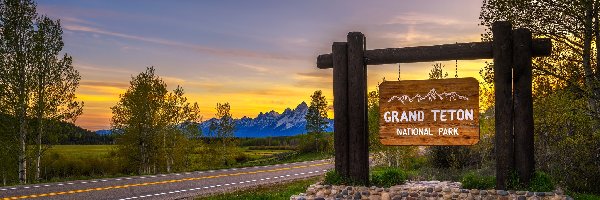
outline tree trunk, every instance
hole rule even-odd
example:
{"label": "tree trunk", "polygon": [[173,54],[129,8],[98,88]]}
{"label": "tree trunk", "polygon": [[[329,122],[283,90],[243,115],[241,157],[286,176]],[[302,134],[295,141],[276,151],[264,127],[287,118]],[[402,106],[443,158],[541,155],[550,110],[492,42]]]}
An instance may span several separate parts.
{"label": "tree trunk", "polygon": [[37,133],[38,131],[37,138],[37,144],[38,146],[36,158],[36,165],[35,180],[39,181],[40,179],[41,169],[40,169],[42,153],[42,145],[43,123],[43,117],[45,96],[43,88],[46,86],[42,80],[41,76],[40,79],[38,87],[38,111],[37,116],[38,122]]}
{"label": "tree trunk", "polygon": [[593,10],[592,6],[588,6],[586,10],[585,16],[584,27],[584,32],[583,59],[582,66],[584,69],[585,83],[587,90],[591,93],[588,97],[588,102],[590,109],[594,112],[598,111],[597,104],[594,93],[594,80],[595,78],[592,70],[591,63],[591,45],[593,37]]}

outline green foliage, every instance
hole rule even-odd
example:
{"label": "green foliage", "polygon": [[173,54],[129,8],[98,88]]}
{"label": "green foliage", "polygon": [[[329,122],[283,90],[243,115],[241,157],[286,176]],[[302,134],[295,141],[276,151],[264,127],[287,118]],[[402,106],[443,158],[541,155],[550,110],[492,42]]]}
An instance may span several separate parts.
{"label": "green foliage", "polygon": [[166,83],[156,75],[154,67],[148,67],[146,71],[132,78],[129,89],[121,95],[118,104],[112,107],[113,115],[111,122],[113,133],[117,135],[118,150],[116,155],[127,161],[131,169],[137,169],[138,174],[147,174],[162,171],[170,172],[172,169],[183,168],[189,160],[189,153],[192,147],[189,138],[198,137],[200,134],[197,127],[199,118],[199,109],[197,103],[191,104],[187,102],[182,88],[178,87],[172,92],[168,92]]}
{"label": "green foliage", "polygon": [[325,176],[323,183],[325,184],[334,185],[361,185],[361,183],[360,182],[348,177],[343,176],[335,171],[336,170],[331,170],[326,173]]}
{"label": "green foliage", "polygon": [[214,143],[209,143],[209,147],[216,151],[214,156],[218,156],[217,160],[220,160],[221,165],[228,166],[234,164],[236,150],[235,146],[237,142],[236,138],[234,137],[235,123],[230,112],[231,108],[230,103],[217,103],[216,109],[217,113],[215,115],[216,121],[211,121],[211,124],[209,126],[209,130],[215,137],[216,135],[216,140],[212,140]]}
{"label": "green foliage", "polygon": [[327,105],[328,103],[323,95],[321,90],[316,90],[311,97],[311,101],[307,113],[305,117],[306,121],[306,129],[308,133],[323,133],[327,127],[328,123],[327,118],[328,116],[327,112],[328,110]]}
{"label": "green foliage", "polygon": [[402,170],[398,168],[388,167],[380,169],[371,171],[371,178],[370,183],[373,185],[380,187],[389,187],[395,185],[403,184],[405,182],[407,178],[407,174]]}
{"label": "green foliage", "polygon": [[[2,160],[17,166],[18,170],[4,170],[9,168],[2,167],[3,182],[10,182],[14,181],[9,174],[19,172],[19,183],[26,183],[29,178],[39,179],[40,171],[39,162],[43,154],[63,133],[51,129],[52,124],[48,124],[44,122],[73,121],[82,113],[83,102],[76,101],[75,91],[79,85],[80,75],[74,68],[72,64],[72,58],[66,54],[60,55],[64,44],[62,38],[63,33],[59,20],[55,21],[46,16],[37,14],[35,2],[28,0],[22,1],[10,0],[2,0],[0,4],[0,71],[0,113],[7,115],[15,120],[0,121],[4,123],[0,127],[7,136],[5,141],[19,145],[6,145],[14,150],[3,149],[9,152],[13,155],[0,154]],[[28,169],[27,162],[35,162],[34,173],[27,173]],[[13,162],[8,156],[17,157],[17,162]],[[36,144],[35,150],[31,148],[31,144]]]}
{"label": "green foliage", "polygon": [[600,185],[594,182],[600,178],[600,160],[598,156],[600,153],[600,130],[598,130],[599,122],[588,114],[587,107],[588,103],[585,99],[579,98],[569,91],[558,91],[544,98],[536,99],[534,103],[535,135],[535,153],[536,164],[540,170],[555,178],[555,183],[568,190],[572,190],[578,192],[591,192],[600,193]]}
{"label": "green foliage", "polygon": [[463,188],[476,189],[492,189],[494,188],[496,184],[496,180],[494,176],[486,176],[480,175],[474,172],[467,172],[461,179],[461,181]]}
{"label": "green foliage", "polygon": [[554,191],[555,187],[555,186],[552,179],[549,175],[545,173],[540,171],[536,171],[530,182],[529,186],[529,190],[531,191],[548,192]]}
{"label": "green foliage", "polygon": [[312,184],[318,181],[318,178],[311,178],[288,183],[265,186],[261,186],[257,188],[230,193],[220,194],[214,196],[202,197],[196,199],[211,200],[260,200],[283,199],[289,199],[290,196],[305,192],[307,187]]}
{"label": "green foliage", "polygon": [[333,134],[331,133],[325,133],[309,132],[309,133],[301,135],[300,138],[300,143],[298,147],[298,151],[305,153],[313,152],[328,153],[333,153]]}
{"label": "green foliage", "polygon": [[519,178],[516,172],[511,173],[507,182],[507,188],[514,190],[524,190],[538,192],[551,192],[555,190],[555,185],[551,176],[541,171],[536,171],[530,181],[529,185],[525,185]]}

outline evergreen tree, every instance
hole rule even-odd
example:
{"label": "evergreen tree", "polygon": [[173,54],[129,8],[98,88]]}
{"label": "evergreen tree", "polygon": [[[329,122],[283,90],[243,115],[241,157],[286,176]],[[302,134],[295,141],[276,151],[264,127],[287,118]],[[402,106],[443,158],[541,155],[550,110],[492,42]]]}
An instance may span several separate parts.
{"label": "evergreen tree", "polygon": [[306,127],[307,132],[311,133],[315,133],[319,134],[324,132],[327,127],[328,123],[327,117],[328,117],[327,111],[328,111],[326,98],[322,95],[322,91],[317,89],[311,97],[311,101],[305,118],[307,122]]}

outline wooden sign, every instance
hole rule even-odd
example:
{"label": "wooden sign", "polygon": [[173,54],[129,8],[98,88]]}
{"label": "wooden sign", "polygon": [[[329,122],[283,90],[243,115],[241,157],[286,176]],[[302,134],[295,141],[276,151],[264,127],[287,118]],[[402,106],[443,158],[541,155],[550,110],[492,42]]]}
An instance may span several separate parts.
{"label": "wooden sign", "polygon": [[474,78],[452,78],[450,79],[395,81],[385,81],[379,87],[379,104],[380,142],[385,145],[475,145],[479,140],[479,82]]}

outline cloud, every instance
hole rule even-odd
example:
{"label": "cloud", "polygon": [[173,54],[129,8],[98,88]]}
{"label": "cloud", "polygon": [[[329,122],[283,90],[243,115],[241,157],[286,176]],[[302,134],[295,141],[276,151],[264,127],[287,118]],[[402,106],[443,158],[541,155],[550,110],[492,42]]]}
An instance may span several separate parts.
{"label": "cloud", "polygon": [[260,73],[265,73],[271,70],[268,69],[268,68],[260,66],[248,64],[240,63],[232,63],[234,64],[241,67],[252,70],[253,71]]}
{"label": "cloud", "polygon": [[140,41],[162,45],[191,50],[201,53],[214,55],[218,56],[229,57],[227,56],[244,57],[267,59],[299,59],[296,57],[284,55],[260,52],[246,50],[240,49],[224,49],[192,44],[186,43],[170,40],[158,38],[148,37],[130,34],[121,33],[117,32],[109,31],[85,25],[69,24],[65,24],[63,27],[64,29],[69,31],[84,32],[88,33],[105,35],[127,39]]}
{"label": "cloud", "polygon": [[126,88],[130,85],[126,82],[110,82],[104,81],[86,80],[82,80],[80,83],[80,85],[85,86],[92,86],[107,87]]}
{"label": "cloud", "polygon": [[331,79],[332,77],[332,71],[330,70],[320,70],[316,71],[306,72],[301,72],[295,74],[301,79]]}
{"label": "cloud", "polygon": [[430,24],[438,26],[448,26],[453,25],[466,24],[463,21],[451,18],[447,16],[439,16],[426,14],[422,13],[417,13],[412,12],[408,13],[405,13],[397,16],[388,21],[383,25],[415,25]]}

